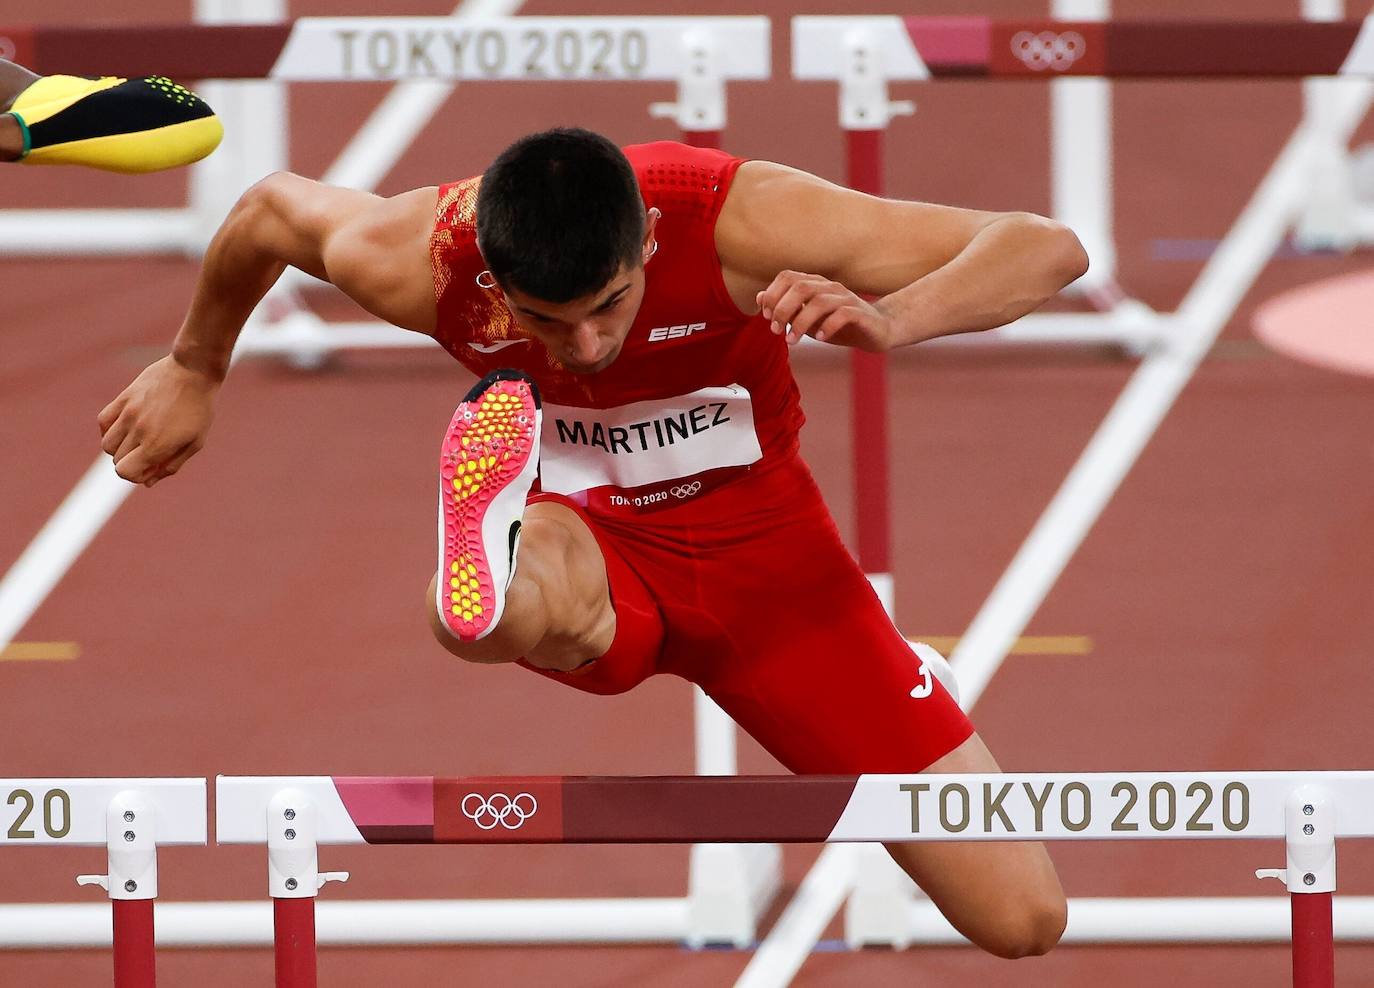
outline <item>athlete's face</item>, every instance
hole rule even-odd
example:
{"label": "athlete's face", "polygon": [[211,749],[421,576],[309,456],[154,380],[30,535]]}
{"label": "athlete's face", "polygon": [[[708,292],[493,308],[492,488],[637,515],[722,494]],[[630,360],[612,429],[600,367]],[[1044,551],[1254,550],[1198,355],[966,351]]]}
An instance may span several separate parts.
{"label": "athlete's face", "polygon": [[511,288],[504,289],[506,303],[520,327],[545,346],[563,366],[574,373],[592,374],[607,368],[620,353],[643,301],[645,284],[644,264],[655,249],[654,230],[659,210],[649,210],[640,262],[631,267],[623,266],[602,289],[565,303],[545,302]]}

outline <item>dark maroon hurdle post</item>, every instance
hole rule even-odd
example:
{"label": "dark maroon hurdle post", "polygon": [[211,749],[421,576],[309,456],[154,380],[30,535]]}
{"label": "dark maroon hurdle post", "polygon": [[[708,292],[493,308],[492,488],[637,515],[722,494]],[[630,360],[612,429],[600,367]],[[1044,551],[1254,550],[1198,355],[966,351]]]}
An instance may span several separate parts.
{"label": "dark maroon hurdle post", "polygon": [[700,148],[721,149],[721,131],[716,130],[708,131],[701,131],[683,130],[682,135],[684,143]]}
{"label": "dark maroon hurdle post", "polygon": [[154,899],[112,899],[114,986],[118,988],[156,988],[156,975],[154,937]]}
{"label": "dark maroon hurdle post", "polygon": [[277,988],[317,988],[317,957],[315,933],[315,897],[301,898],[274,898],[274,931],[276,984]]}
{"label": "dark maroon hurdle post", "polygon": [[[890,574],[889,459],[887,409],[887,363],[885,355],[855,350],[851,354],[851,392],[853,461],[858,560],[866,575]],[[877,196],[883,195],[883,131],[876,129],[847,129],[845,133],[847,153],[847,184],[855,190]]]}
{"label": "dark maroon hurdle post", "polygon": [[1314,893],[1294,892],[1290,894],[1292,915],[1292,963],[1294,988],[1334,988],[1334,945],[1331,892]]}

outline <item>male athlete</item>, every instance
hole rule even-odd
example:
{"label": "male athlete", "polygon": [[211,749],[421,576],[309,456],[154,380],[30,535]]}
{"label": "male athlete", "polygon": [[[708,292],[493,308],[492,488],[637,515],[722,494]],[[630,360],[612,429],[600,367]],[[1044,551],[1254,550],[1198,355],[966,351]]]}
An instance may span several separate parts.
{"label": "male athlete", "polygon": [[[801,773],[996,772],[997,764],[947,691],[924,672],[844,547],[797,448],[802,415],[787,348],[804,337],[877,351],[1003,324],[1034,309],[1086,270],[1086,257],[1072,232],[1044,218],[871,198],[784,166],[666,142],[621,149],[586,130],[554,130],[517,141],[480,177],[383,198],[279,173],[244,194],[210,245],[190,310],[169,355],[147,368],[98,418],[119,476],[149,486],[174,473],[203,445],[235,339],[251,311],[288,264],[332,282],[375,316],[433,337],[482,379],[459,406],[440,449],[439,570],[427,596],[435,635],[454,655],[480,664],[513,662],[590,693],[620,693],[655,673],[672,673],[698,684],[789,769]],[[888,850],[966,937],[999,957],[1043,954],[1059,940],[1067,917],[1064,896],[1046,852],[1039,843],[894,843]]]}
{"label": "male athlete", "polygon": [[73,164],[122,173],[152,172],[189,164],[210,154],[222,139],[222,125],[211,109],[192,92],[162,77],[129,80],[115,77],[89,78],[64,75],[40,76],[12,62],[0,58],[0,162],[20,161],[27,164]]}

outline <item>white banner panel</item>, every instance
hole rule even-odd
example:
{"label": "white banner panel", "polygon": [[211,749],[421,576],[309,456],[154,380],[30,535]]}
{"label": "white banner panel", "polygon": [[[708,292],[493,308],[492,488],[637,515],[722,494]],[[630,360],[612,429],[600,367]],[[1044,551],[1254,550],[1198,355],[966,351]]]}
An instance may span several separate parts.
{"label": "white banner panel", "polygon": [[882,840],[1152,839],[1285,837],[1285,801],[1300,785],[1316,785],[1327,791],[1335,804],[1336,836],[1374,836],[1374,772],[1238,772],[1234,773],[1069,773],[1051,774],[862,776],[829,839],[833,841]]}
{"label": "white banner panel", "polygon": [[463,80],[679,80],[688,73],[694,49],[709,48],[720,77],[727,79],[767,79],[770,71],[770,31],[767,17],[581,17],[481,18],[418,17],[414,18],[302,18],[296,21],[286,46],[271,73],[272,78],[298,81],[432,79]]}
{"label": "white banner panel", "polygon": [[[0,844],[11,846],[42,845],[106,846],[108,837],[107,814],[111,800],[120,793],[137,793],[138,801],[154,810],[153,838],[158,845],[204,845],[207,839],[207,800],[205,779],[194,778],[155,779],[151,778],[109,779],[37,778],[29,779],[0,779]],[[135,816],[130,825],[141,823],[132,809]]]}
{"label": "white banner panel", "polygon": [[268,838],[268,809],[273,797],[285,790],[296,791],[308,799],[315,814],[315,839],[322,844],[361,844],[365,841],[340,797],[332,777],[220,777],[216,781],[216,844],[251,843],[264,844]]}
{"label": "white banner panel", "polygon": [[893,16],[799,16],[792,18],[792,69],[794,78],[812,80],[839,80],[851,72],[847,60],[850,49],[859,44],[877,53],[882,78],[891,81],[923,81],[931,78],[929,69],[913,43],[902,18]]}

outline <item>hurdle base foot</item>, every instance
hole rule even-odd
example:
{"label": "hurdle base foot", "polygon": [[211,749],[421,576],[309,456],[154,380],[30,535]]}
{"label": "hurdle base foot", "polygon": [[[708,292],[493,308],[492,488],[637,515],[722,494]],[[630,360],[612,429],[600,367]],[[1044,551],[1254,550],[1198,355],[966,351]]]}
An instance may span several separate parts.
{"label": "hurdle base foot", "polygon": [[912,942],[912,928],[909,920],[914,902],[925,897],[920,889],[893,860],[881,844],[867,844],[856,847],[853,890],[846,900],[844,911],[844,939],[849,949],[859,949],[866,946],[884,946],[899,950],[908,948]]}
{"label": "hurdle base foot", "polygon": [[750,946],[756,938],[758,922],[771,904],[781,886],[781,848],[773,844],[697,844],[692,847],[689,886],[689,916],[686,942],[690,947],[698,948],[711,944],[729,944],[741,948]]}

